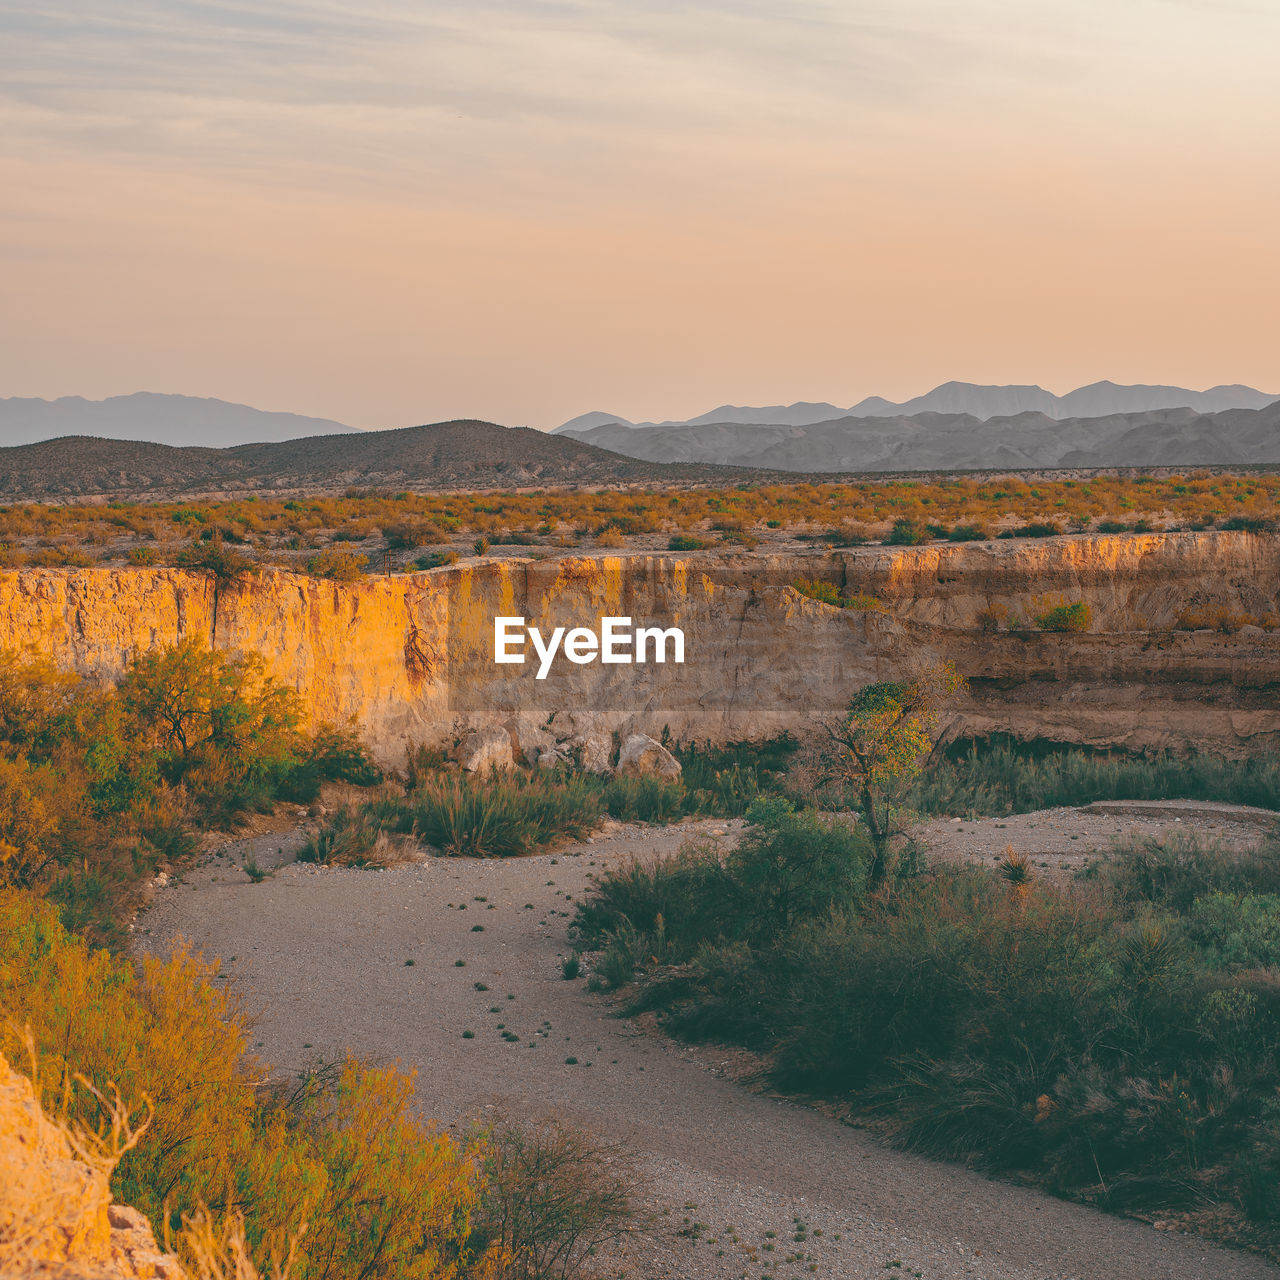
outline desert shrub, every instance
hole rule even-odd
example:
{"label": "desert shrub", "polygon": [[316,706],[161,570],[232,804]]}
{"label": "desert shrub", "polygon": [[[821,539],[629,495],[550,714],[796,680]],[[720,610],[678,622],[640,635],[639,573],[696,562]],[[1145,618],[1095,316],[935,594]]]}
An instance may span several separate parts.
{"label": "desert shrub", "polygon": [[917,545],[929,541],[929,536],[926,530],[913,520],[905,518],[901,518],[894,521],[890,530],[883,540],[886,545]]}
{"label": "desert shrub", "polygon": [[988,535],[980,526],[973,524],[957,524],[950,529],[946,536],[950,542],[962,542],[983,541],[987,540]]}
{"label": "desert shrub", "polygon": [[848,597],[832,583],[821,580],[796,579],[792,585],[800,594],[838,608],[860,611],[883,611],[884,607],[881,601],[875,596],[859,591]]}
{"label": "desert shrub", "polygon": [[1280,893],[1280,845],[1274,837],[1251,851],[1233,854],[1214,843],[1206,843],[1191,835],[1170,834],[1157,838],[1133,839],[1119,843],[1107,858],[1091,864],[1083,874],[1085,878],[1098,881],[1109,896],[1129,915],[1151,906],[1186,915],[1199,899],[1220,895],[1268,898]]}
{"label": "desert shrub", "polygon": [[596,1250],[626,1233],[634,1216],[633,1200],[639,1183],[632,1161],[623,1150],[554,1120],[519,1121],[503,1116],[476,1129],[474,1141],[484,1152],[485,1183],[474,1216],[473,1240],[508,1259],[502,1274],[510,1280],[573,1280],[594,1273],[588,1262]]}
{"label": "desert shrub", "polygon": [[1280,763],[1267,756],[1238,760],[1204,754],[1181,756],[1162,754],[1148,757],[1065,748],[1043,751],[998,741],[972,744],[959,755],[934,754],[906,797],[907,806],[920,812],[954,814],[1003,814],[1063,806],[1076,806],[1098,800],[1155,800],[1178,799],[1219,800],[1280,810]]}
{"label": "desert shrub", "polygon": [[[604,948],[595,972],[621,985],[635,981],[634,1006],[663,1009],[673,1031],[738,1041],[773,1056],[775,1081],[785,1089],[845,1100],[908,1145],[1032,1177],[1055,1190],[1115,1208],[1170,1212],[1194,1200],[1242,1207],[1261,1231],[1280,1207],[1264,1185],[1280,1164],[1280,1120],[1270,1099],[1280,1082],[1280,972],[1275,965],[1280,895],[1217,891],[1192,897],[1185,916],[1154,901],[1127,903],[1106,885],[1053,889],[1024,876],[1016,884],[987,869],[936,869],[869,896],[856,878],[832,898],[825,875],[774,914],[772,930],[744,933],[733,903],[758,901],[759,890],[712,850],[688,850],[668,866],[621,868],[606,876],[577,916],[584,939]],[[788,850],[803,842],[777,825],[760,836],[764,850],[779,836]],[[786,885],[768,855],[756,863],[768,886]],[[836,867],[859,866],[841,854]]]}
{"label": "desert shrub", "polygon": [[1280,957],[1280,894],[1244,894],[1215,891],[1194,901],[1186,917],[1187,934],[1203,952],[1206,963],[1212,968],[1237,971],[1266,969],[1275,965]]}
{"label": "desert shrub", "polygon": [[77,547],[53,545],[43,547],[29,554],[27,564],[33,567],[81,568],[93,566],[94,560]]}
{"label": "desert shrub", "polygon": [[58,794],[62,784],[50,766],[33,766],[23,758],[12,759],[0,757],[0,885],[30,886],[63,855],[64,850],[59,812]]}
{"label": "desert shrub", "polygon": [[407,519],[383,527],[382,532],[389,549],[404,549],[413,550],[421,547],[438,543],[445,540],[445,532],[439,525],[432,521],[417,519]]}
{"label": "desert shrub", "polygon": [[701,550],[705,548],[706,544],[704,540],[687,534],[675,534],[668,541],[668,551],[685,552]]}
{"label": "desert shrub", "polygon": [[210,539],[197,539],[188,544],[175,558],[175,563],[181,567],[207,570],[220,580],[229,580],[255,567],[255,561],[249,556],[226,544],[221,534],[217,534]]}
{"label": "desert shrub", "polygon": [[820,537],[835,546],[850,547],[864,545],[870,540],[864,528],[848,523],[844,523],[837,527],[827,529]]}
{"label": "desert shrub", "polygon": [[1245,531],[1253,533],[1270,533],[1276,530],[1277,523],[1274,517],[1248,516],[1234,516],[1221,521],[1218,527],[1226,531]]}
{"label": "desert shrub", "polygon": [[843,607],[843,596],[839,588],[833,583],[820,580],[809,580],[801,578],[794,581],[792,585],[797,592],[808,598],[837,607]]}
{"label": "desert shrub", "polygon": [[456,552],[435,552],[416,558],[413,562],[413,568],[422,571],[444,566],[455,564],[459,558]]}
{"label": "desert shrub", "polygon": [[1061,525],[1051,521],[1027,523],[1012,529],[1004,529],[998,533],[997,537],[1002,539],[1019,538],[1040,538],[1060,535],[1062,531]]}
{"label": "desert shrub", "polygon": [[753,937],[787,930],[795,923],[849,908],[865,893],[873,849],[864,831],[844,818],[823,818],[811,809],[798,810],[780,795],[758,798],[747,812],[747,829],[725,863],[727,873],[751,908],[745,931]]}
{"label": "desert shrub", "polygon": [[[855,545],[869,528],[902,519],[944,535],[958,523],[983,528],[1015,516],[1025,527],[1060,522],[1080,530],[1096,522],[1130,532],[1170,519],[1177,527],[1201,529],[1222,524],[1265,532],[1280,510],[1280,477],[1263,474],[1199,473],[1161,477],[1092,476],[1087,480],[1026,480],[1012,476],[752,485],[636,494],[623,490],[600,493],[587,490],[492,492],[481,495],[386,493],[356,488],[343,495],[283,500],[248,497],[213,502],[52,506],[13,503],[0,510],[0,543],[10,545],[9,563],[21,563],[24,553],[16,549],[21,540],[43,540],[53,559],[81,547],[108,546],[120,531],[153,539],[163,530],[242,538],[252,535],[265,556],[364,539],[404,524],[435,525],[446,537],[486,538],[536,527],[541,535],[572,528],[585,537],[612,523],[625,538],[669,526],[672,533],[693,535],[710,522],[720,521],[745,532],[762,524],[811,539]],[[164,538],[156,553],[163,562],[172,564],[176,548]]]}
{"label": "desert shrub", "polygon": [[681,780],[698,812],[728,817],[741,816],[761,792],[780,792],[799,746],[796,738],[784,733],[759,742],[739,742],[717,745],[693,742],[672,748],[682,767]]}
{"label": "desert shrub", "polygon": [[749,941],[755,946],[788,930],[796,921],[816,917],[856,902],[865,891],[871,852],[865,835],[841,819],[822,819],[811,810],[796,811],[790,803],[777,796],[759,798],[747,812],[747,830],[735,850],[725,855],[716,844],[691,845],[663,863],[635,861],[602,877],[592,898],[579,907],[574,927],[587,944],[627,955],[622,969],[633,969],[638,956],[659,955],[672,962],[685,962],[707,945]]}
{"label": "desert shrub", "polygon": [[1274,630],[1280,623],[1275,614],[1268,614],[1261,618],[1249,613],[1239,611],[1224,605],[1202,605],[1184,608],[1178,612],[1173,625],[1175,629],[1186,630],[1213,629],[1225,634],[1234,634],[1246,626],[1261,626],[1268,630]]}
{"label": "desert shrub", "polygon": [[306,563],[307,572],[313,575],[344,582],[357,580],[364,575],[369,563],[367,557],[339,549],[330,548],[321,551],[309,558]]}
{"label": "desert shrub", "polygon": [[1078,601],[1054,606],[1037,615],[1034,620],[1036,626],[1039,630],[1051,632],[1080,633],[1088,631],[1091,624],[1091,609],[1087,602]]}
{"label": "desert shrub", "polygon": [[126,558],[130,565],[140,567],[154,565],[158,559],[156,549],[150,546],[140,546],[129,549]]}
{"label": "desert shrub", "polygon": [[103,939],[118,939],[117,919],[142,881],[153,874],[165,857],[184,857],[192,847],[183,825],[191,816],[227,825],[248,808],[269,808],[277,798],[311,799],[325,779],[338,778],[367,785],[379,777],[349,733],[326,729],[304,733],[298,697],[271,679],[257,655],[228,656],[193,641],[136,658],[118,689],[101,689],[56,670],[44,659],[0,653],[0,882],[42,889],[61,905],[65,919]]}
{"label": "desert shrub", "polygon": [[65,933],[51,908],[27,894],[0,890],[0,1006],[5,1050],[11,1052],[15,1026],[30,1028],[42,1067],[40,1081],[46,1106],[57,1101],[62,1085],[80,1075],[95,1089],[72,1090],[70,1120],[93,1130],[114,1084],[129,1110],[138,1110],[148,1098],[155,1114],[139,1143],[122,1157],[112,1179],[113,1194],[161,1225],[209,1205],[216,1216],[242,1215],[250,1250],[260,1258],[287,1252],[288,1241],[305,1221],[324,1225],[302,1236],[293,1275],[301,1280],[334,1280],[360,1274],[444,1279],[473,1251],[467,1236],[480,1185],[474,1153],[426,1125],[414,1115],[411,1079],[392,1068],[372,1069],[350,1061],[284,1095],[260,1092],[261,1065],[246,1056],[246,1021],[233,995],[213,984],[214,968],[182,952],[167,962],[144,957],[140,970]]}

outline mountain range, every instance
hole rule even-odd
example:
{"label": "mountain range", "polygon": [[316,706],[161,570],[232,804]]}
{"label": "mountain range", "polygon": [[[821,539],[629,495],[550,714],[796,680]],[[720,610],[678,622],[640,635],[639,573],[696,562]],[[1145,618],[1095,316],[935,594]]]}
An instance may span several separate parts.
{"label": "mountain range", "polygon": [[1185,407],[1206,415],[1236,408],[1260,409],[1280,398],[1239,384],[1216,386],[1204,391],[1161,385],[1121,385],[1107,381],[1092,383],[1059,397],[1036,385],[985,385],[953,381],[944,383],[925,394],[898,404],[873,395],[846,409],[827,402],[800,402],[785,406],[749,407],[724,405],[691,419],[636,423],[596,410],[574,418],[555,429],[555,433],[579,434],[614,423],[627,427],[701,426],[720,423],[803,426],[851,417],[910,417],[923,413],[966,415],[982,421],[1034,411],[1052,420],[1099,417]]}
{"label": "mountain range", "polygon": [[568,437],[631,456],[664,463],[721,463],[739,467],[810,473],[887,471],[960,470],[1269,464],[1280,464],[1280,403],[1261,408],[1241,408],[1206,414],[1186,407],[1060,419],[1033,411],[982,419],[972,414],[926,412],[909,415],[847,416],[812,424],[780,425],[722,422],[631,427],[611,423],[564,433]]}
{"label": "mountain range", "polygon": [[65,436],[90,436],[182,446],[197,444],[217,448],[257,442],[283,441],[314,435],[352,432],[356,429],[331,420],[263,410],[216,399],[143,392],[95,401],[72,395],[51,400],[25,398],[0,399],[0,445],[18,445]]}

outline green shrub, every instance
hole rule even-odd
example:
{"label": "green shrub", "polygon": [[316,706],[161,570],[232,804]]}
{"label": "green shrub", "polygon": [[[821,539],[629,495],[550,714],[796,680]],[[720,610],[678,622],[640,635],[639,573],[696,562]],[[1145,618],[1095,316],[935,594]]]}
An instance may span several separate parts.
{"label": "green shrub", "polygon": [[947,534],[947,539],[952,542],[962,542],[985,541],[988,537],[987,533],[979,526],[972,524],[957,524]]}
{"label": "green shrub", "polygon": [[1060,535],[1062,531],[1061,526],[1055,522],[1030,522],[1016,528],[1003,530],[996,536],[1001,539],[1020,538],[1041,538]]}
{"label": "green shrub", "polygon": [[272,679],[258,655],[226,655],[194,640],[138,656],[117,689],[102,689],[54,669],[47,661],[0,653],[0,882],[48,891],[64,910],[64,919],[91,931],[100,940],[120,941],[119,917],[128,911],[139,884],[154,873],[163,858],[187,856],[193,844],[183,828],[184,819],[197,817],[205,824],[229,825],[246,810],[269,809],[278,798],[310,800],[325,779],[338,778],[365,785],[380,777],[350,734],[323,728],[313,735],[304,732],[298,696]]}
{"label": "green shrub", "polygon": [[668,544],[668,550],[678,552],[698,551],[704,549],[706,545],[705,541],[692,535],[678,534],[670,538]]}
{"label": "green shrub", "polygon": [[1091,609],[1087,602],[1078,601],[1070,604],[1063,604],[1052,607],[1035,617],[1035,625],[1039,630],[1053,632],[1080,633],[1088,631],[1091,624]]}
{"label": "green shrub", "polygon": [[838,608],[860,611],[882,611],[884,607],[881,601],[874,596],[859,591],[850,596],[845,596],[834,584],[821,580],[796,579],[792,585],[800,594]]}
{"label": "green shrub", "polygon": [[1191,939],[1203,949],[1208,967],[1215,969],[1247,970],[1272,968],[1280,964],[1280,894],[1233,894],[1216,891],[1193,902],[1187,914],[1186,926]]}
{"label": "green shrub", "polygon": [[913,520],[902,518],[894,521],[890,531],[883,540],[885,545],[917,545],[929,541],[929,534]]}

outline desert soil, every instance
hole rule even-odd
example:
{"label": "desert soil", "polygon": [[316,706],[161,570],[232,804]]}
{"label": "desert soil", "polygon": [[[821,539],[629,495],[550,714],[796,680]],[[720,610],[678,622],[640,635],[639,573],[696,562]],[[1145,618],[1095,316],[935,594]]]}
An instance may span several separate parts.
{"label": "desert soil", "polygon": [[[669,828],[618,826],[555,854],[504,861],[434,857],[388,870],[321,869],[291,861],[305,833],[272,831],[225,845],[181,878],[163,885],[134,928],[138,949],[165,955],[179,937],[223,961],[224,979],[243,991],[255,1016],[258,1053],[285,1074],[347,1052],[416,1068],[423,1108],[451,1127],[489,1109],[563,1117],[635,1152],[644,1184],[640,1224],[604,1261],[608,1273],[643,1280],[742,1280],[905,1276],[925,1280],[1198,1280],[1278,1276],[1280,1267],[1175,1231],[1106,1215],[964,1169],[887,1148],[873,1136],[818,1111],[743,1085],[743,1055],[681,1046],[619,1015],[610,1000],[561,975],[574,903],[606,867],[634,856],[668,856],[693,834],[732,841],[738,824],[700,821]],[[936,857],[998,859],[1008,844],[1028,854],[1042,875],[1063,876],[1125,834],[1193,829],[1238,846],[1258,839],[1257,816],[1216,806],[1209,813],[1128,806],[1097,811],[1059,810],[977,821],[934,820],[920,828],[920,840]],[[246,858],[271,871],[257,884],[243,870]]]}

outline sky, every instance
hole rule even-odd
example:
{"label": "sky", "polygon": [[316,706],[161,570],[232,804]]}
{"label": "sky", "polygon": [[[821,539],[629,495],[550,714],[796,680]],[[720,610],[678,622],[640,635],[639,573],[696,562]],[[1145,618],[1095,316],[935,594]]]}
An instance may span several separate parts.
{"label": "sky", "polygon": [[1273,91],[1280,5],[1270,0],[259,0],[0,0],[0,395],[100,397],[143,390],[206,395],[380,428],[469,416],[545,429],[592,408],[639,420],[689,417],[718,405],[914,396],[945,380],[1038,383],[1058,393],[1101,378],[1202,387],[1236,381],[1280,392],[1276,299],[1280,294],[1280,96]]}

